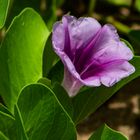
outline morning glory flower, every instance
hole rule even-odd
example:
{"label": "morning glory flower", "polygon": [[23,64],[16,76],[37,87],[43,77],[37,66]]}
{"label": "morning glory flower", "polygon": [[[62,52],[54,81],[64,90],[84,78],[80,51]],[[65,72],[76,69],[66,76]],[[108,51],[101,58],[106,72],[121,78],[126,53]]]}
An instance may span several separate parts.
{"label": "morning glory flower", "polygon": [[81,18],[77,19],[72,16],[66,15],[62,17],[62,21],[56,23],[53,28],[52,41],[54,50],[61,59],[64,65],[64,78],[62,84],[70,96],[75,96],[83,85],[95,87],[102,85],[109,87],[112,86],[123,78],[128,76],[133,73],[135,69],[128,61],[133,58],[133,54],[131,50],[127,47],[125,43],[121,41],[114,26],[108,24],[101,26],[98,21],[93,18],[87,17],[89,18]]}

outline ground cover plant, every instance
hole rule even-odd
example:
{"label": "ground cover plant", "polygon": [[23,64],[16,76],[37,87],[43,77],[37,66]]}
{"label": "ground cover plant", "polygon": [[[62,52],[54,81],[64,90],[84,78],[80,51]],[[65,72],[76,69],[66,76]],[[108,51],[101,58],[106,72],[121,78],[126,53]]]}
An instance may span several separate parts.
{"label": "ground cover plant", "polygon": [[[43,1],[9,0],[0,0],[0,26],[1,30],[0,63],[0,120],[0,140],[77,140],[77,133],[76,126],[89,115],[95,111],[122,87],[134,79],[140,76],[140,57],[137,52],[138,48],[133,47],[129,42],[122,38],[120,38],[115,25],[106,23],[108,24],[101,25],[98,20],[89,16],[93,10],[94,2],[90,0],[89,15],[77,18],[70,13],[62,14],[59,20],[57,17],[56,9],[65,2],[64,1],[46,0],[47,4],[46,8],[43,8]],[[89,140],[127,140],[127,137],[117,131],[112,129],[107,124],[103,124],[95,131],[94,131]],[[135,43],[139,36],[134,31],[130,31],[130,37]]]}

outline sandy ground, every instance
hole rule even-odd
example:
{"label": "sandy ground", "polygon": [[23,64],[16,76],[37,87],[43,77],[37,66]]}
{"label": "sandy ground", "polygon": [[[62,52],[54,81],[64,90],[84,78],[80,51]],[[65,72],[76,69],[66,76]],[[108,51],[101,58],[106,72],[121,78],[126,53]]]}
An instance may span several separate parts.
{"label": "sandy ground", "polygon": [[78,125],[77,129],[79,134],[78,135],[78,140],[88,140],[89,137],[95,129],[96,129],[104,123],[108,124],[110,127],[116,130],[118,130],[124,134],[130,139],[128,140],[140,140],[140,85],[140,79],[137,79],[133,81],[119,91],[108,101],[102,106],[93,114],[92,114],[85,120],[82,123]]}

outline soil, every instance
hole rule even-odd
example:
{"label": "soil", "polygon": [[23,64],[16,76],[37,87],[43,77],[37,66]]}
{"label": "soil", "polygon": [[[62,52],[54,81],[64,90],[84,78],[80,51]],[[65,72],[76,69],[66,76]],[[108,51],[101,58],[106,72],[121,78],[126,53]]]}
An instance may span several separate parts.
{"label": "soil", "polygon": [[88,140],[88,138],[92,133],[95,130],[99,127],[104,123],[106,123],[110,127],[121,132],[126,135],[129,139],[130,140],[139,140],[140,138],[140,87],[139,85],[140,81],[140,77],[139,79],[135,79],[135,80],[128,84],[120,90],[110,99],[103,105],[94,113],[90,115],[90,116],[77,126],[78,134],[78,140]]}

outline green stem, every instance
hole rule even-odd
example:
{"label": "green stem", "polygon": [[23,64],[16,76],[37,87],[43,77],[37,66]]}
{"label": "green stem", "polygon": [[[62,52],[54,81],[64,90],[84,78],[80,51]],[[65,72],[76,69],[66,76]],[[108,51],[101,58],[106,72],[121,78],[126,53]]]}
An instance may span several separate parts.
{"label": "green stem", "polygon": [[91,0],[89,2],[89,4],[88,8],[89,6],[88,11],[88,15],[91,16],[95,8],[96,0]]}

